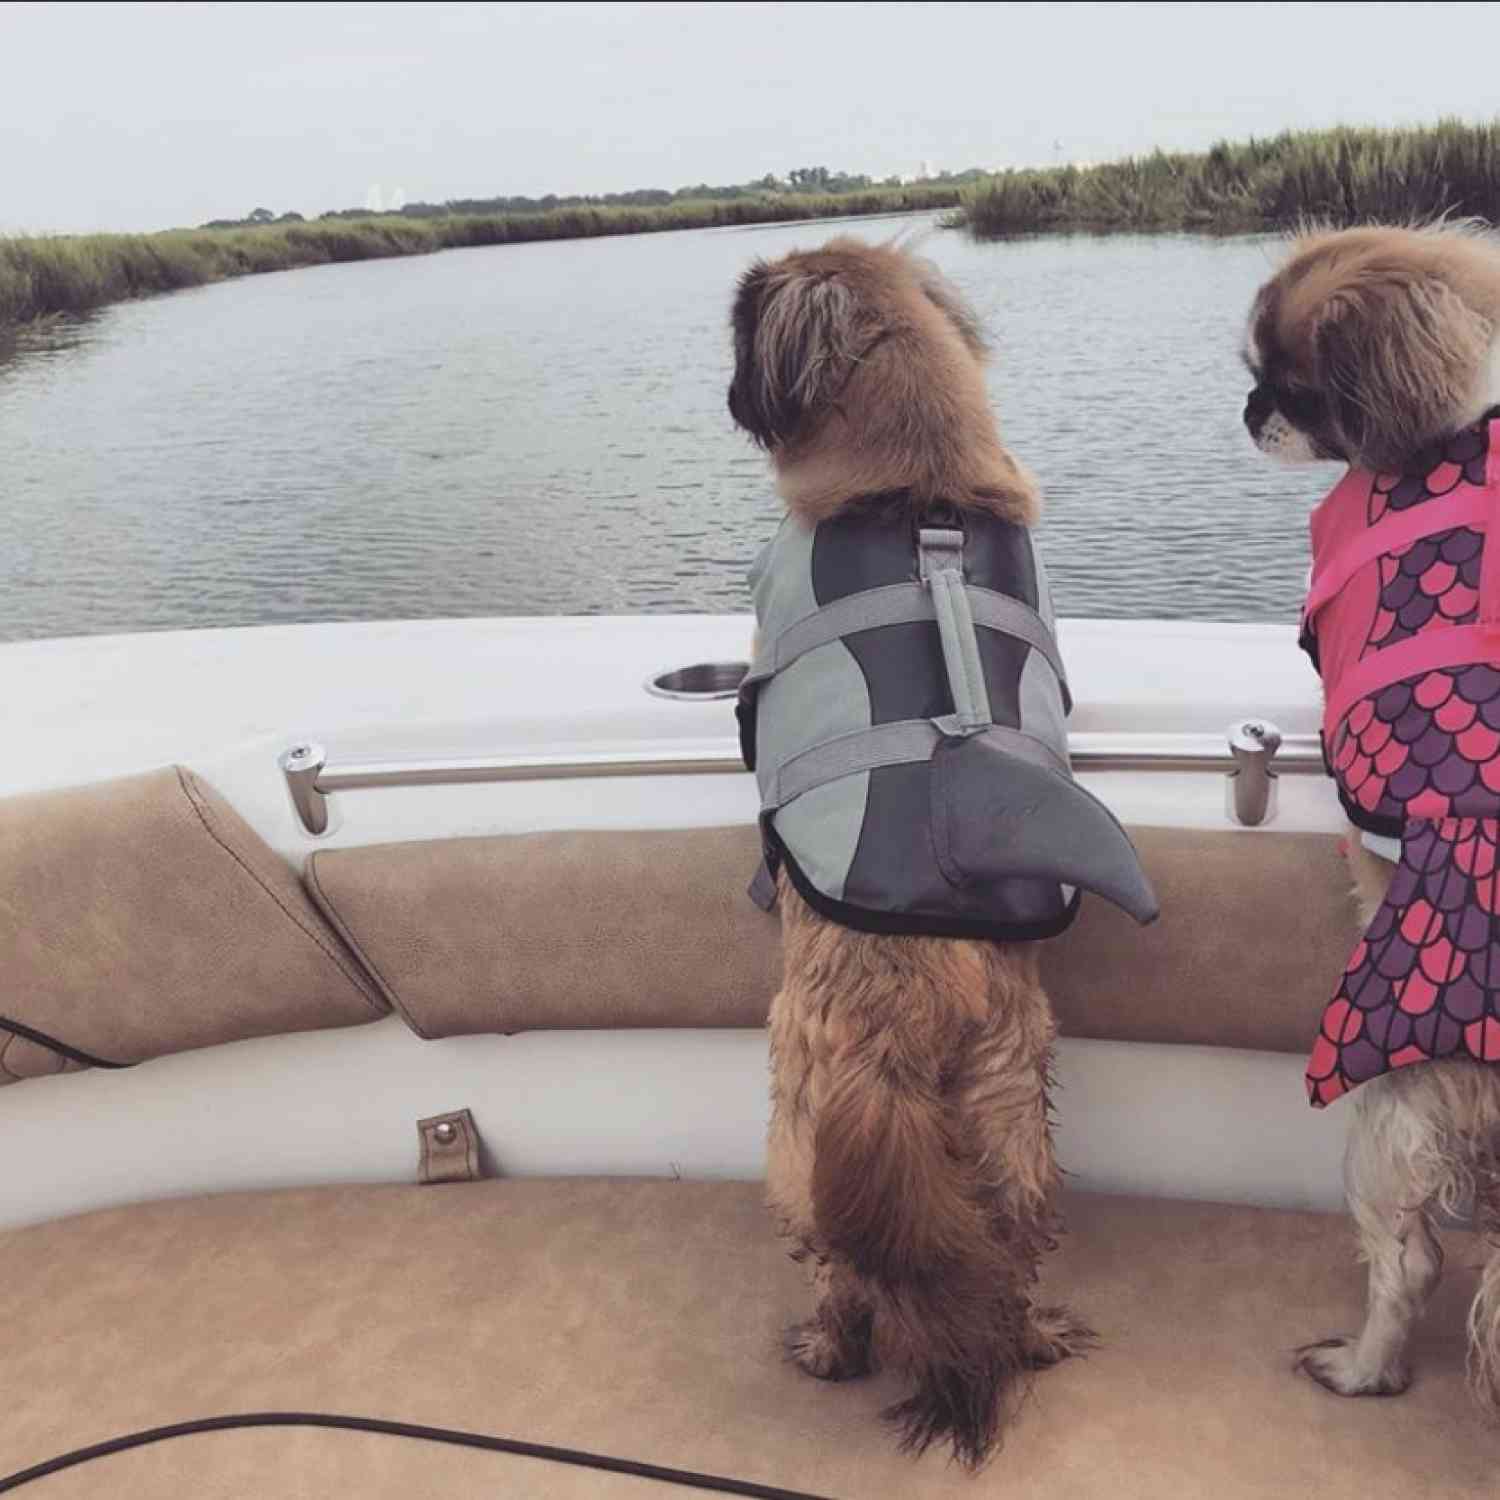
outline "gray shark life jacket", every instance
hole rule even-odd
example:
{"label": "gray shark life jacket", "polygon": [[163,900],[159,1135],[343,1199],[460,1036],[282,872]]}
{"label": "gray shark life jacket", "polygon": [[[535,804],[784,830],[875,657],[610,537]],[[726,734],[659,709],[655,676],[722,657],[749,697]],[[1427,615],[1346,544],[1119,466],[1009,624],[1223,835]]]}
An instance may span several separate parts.
{"label": "gray shark life jacket", "polygon": [[1071,704],[1044,573],[1027,529],[991,515],[945,507],[918,518],[903,497],[871,500],[812,527],[789,515],[751,569],[759,642],[737,704],[742,754],[759,781],[764,860],[750,893],[765,908],[774,902],[774,871],[782,866],[804,901],[829,919],[860,930],[1018,941],[1057,935],[1073,920],[1082,887],[1103,895],[1143,923],[1157,916],[1157,902],[1128,838],[1112,814],[1071,778],[1065,724]]}

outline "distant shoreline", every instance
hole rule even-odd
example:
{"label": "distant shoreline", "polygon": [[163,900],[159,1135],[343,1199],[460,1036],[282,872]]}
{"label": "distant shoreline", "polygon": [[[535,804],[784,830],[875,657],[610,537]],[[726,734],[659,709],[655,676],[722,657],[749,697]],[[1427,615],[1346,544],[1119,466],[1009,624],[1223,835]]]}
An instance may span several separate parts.
{"label": "distant shoreline", "polygon": [[82,315],[112,303],[253,274],[310,266],[435,252],[442,249],[705,228],[881,216],[959,208],[963,187],[914,184],[836,194],[781,194],[723,200],[684,200],[661,206],[625,207],[584,206],[533,213],[467,214],[428,218],[387,216],[220,229],[173,230],[152,234],[0,238],[0,335],[48,318]]}
{"label": "distant shoreline", "polygon": [[335,216],[315,220],[127,235],[0,237],[0,337],[45,318],[79,316],[115,302],[262,272],[487,245],[953,210],[949,223],[983,239],[1064,231],[1242,233],[1283,230],[1311,220],[1335,224],[1423,219],[1449,214],[1500,221],[1500,123],[1445,122],[1429,127],[1288,132],[1193,154],[1157,153],[1101,165],[1009,170],[978,182],[923,182],[828,193],[778,191],[722,198],[677,198],[667,204],[578,204],[531,211]]}
{"label": "distant shoreline", "polygon": [[1101,165],[1004,171],[966,194],[961,221],[979,239],[1068,230],[1234,233],[1284,230],[1310,220],[1340,225],[1371,221],[1399,222],[1448,214],[1500,220],[1500,123],[1472,124],[1449,120],[1427,128],[1348,128],[1294,132],[1242,143],[1221,143],[1201,154],[1155,154]]}

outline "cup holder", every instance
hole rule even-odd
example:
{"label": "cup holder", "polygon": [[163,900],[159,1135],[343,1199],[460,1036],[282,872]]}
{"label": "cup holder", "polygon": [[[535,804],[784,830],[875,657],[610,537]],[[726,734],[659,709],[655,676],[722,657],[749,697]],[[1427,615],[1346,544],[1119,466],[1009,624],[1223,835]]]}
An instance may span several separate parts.
{"label": "cup holder", "polygon": [[733,698],[749,669],[747,662],[712,662],[694,664],[654,675],[645,684],[647,692],[659,697],[677,700],[704,701]]}

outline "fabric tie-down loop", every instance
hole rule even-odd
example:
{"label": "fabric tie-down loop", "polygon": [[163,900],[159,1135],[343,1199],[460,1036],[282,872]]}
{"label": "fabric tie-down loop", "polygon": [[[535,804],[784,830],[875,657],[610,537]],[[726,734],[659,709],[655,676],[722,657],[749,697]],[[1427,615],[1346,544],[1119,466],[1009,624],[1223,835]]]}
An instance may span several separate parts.
{"label": "fabric tie-down loop", "polygon": [[988,728],[993,722],[973,618],[965,588],[962,567],[963,532],[954,530],[922,528],[919,533],[920,574],[931,591],[955,713],[934,721],[945,735],[967,736]]}
{"label": "fabric tie-down loop", "polygon": [[419,1120],[417,1124],[420,1145],[419,1180],[423,1184],[474,1181],[482,1176],[479,1135],[470,1110],[464,1109]]}

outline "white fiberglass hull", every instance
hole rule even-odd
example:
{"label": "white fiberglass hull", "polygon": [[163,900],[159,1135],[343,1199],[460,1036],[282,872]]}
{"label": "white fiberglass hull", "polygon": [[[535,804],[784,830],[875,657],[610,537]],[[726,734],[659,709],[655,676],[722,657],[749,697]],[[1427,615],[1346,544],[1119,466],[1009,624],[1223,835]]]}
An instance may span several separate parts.
{"label": "white fiberglass hull", "polygon": [[[0,695],[11,731],[0,745],[0,796],[96,780],[177,762],[201,772],[274,848],[296,863],[315,848],[549,829],[681,827],[753,822],[757,796],[748,774],[652,775],[340,791],[329,798],[329,831],[314,838],[298,820],[276,757],[302,740],[322,743],[332,763],[622,753],[648,760],[687,750],[721,758],[735,751],[731,703],[663,700],[644,691],[648,676],[694,662],[745,659],[752,627],[747,616],[515,619],[281,627],[51,641],[0,646]],[[469,1106],[501,1172],[759,1176],[766,1109],[765,1037],[758,1031],[553,1032],[424,1042],[390,1019],[351,1030],[276,1037],[176,1055],[116,1074],[92,1073],[0,1090],[0,1139],[7,1145],[0,1225],[168,1195],[332,1181],[412,1179],[418,1117]],[[1345,1118],[1305,1106],[1299,1057],[1218,1049],[1065,1040],[1060,1057],[1059,1146],[1063,1163],[1082,1187],[1280,1205],[1335,1207]],[[1316,732],[1318,684],[1285,627],[1064,620],[1059,631],[1075,694],[1074,735],[1221,739],[1232,720],[1272,718],[1289,737]],[[1222,770],[1106,771],[1081,777],[1127,824],[1228,829]],[[1283,776],[1273,830],[1337,831],[1344,825],[1331,786],[1318,776]],[[1254,1005],[1253,993],[1203,996],[1204,1005]],[[1238,830],[1253,860],[1255,830]]]}

